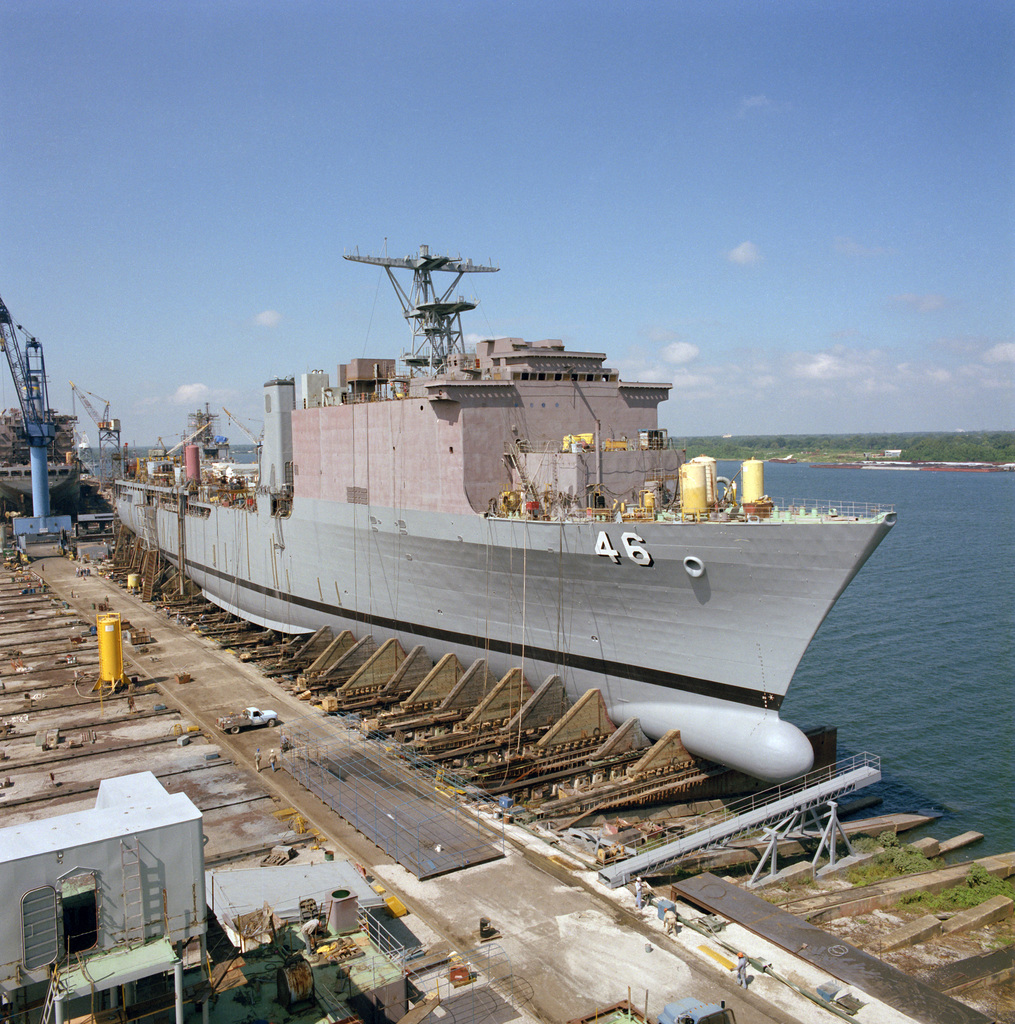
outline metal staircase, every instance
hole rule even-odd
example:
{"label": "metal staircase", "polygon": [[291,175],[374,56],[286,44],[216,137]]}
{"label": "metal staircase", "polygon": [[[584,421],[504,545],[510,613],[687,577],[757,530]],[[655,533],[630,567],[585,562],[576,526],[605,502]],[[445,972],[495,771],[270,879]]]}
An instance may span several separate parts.
{"label": "metal staircase", "polygon": [[880,758],[864,752],[732,804],[720,813],[699,819],[697,828],[674,840],[662,840],[634,856],[603,868],[599,873],[600,880],[612,888],[624,885],[633,877],[670,865],[689,853],[708,847],[720,847],[738,837],[757,832],[768,825],[780,822],[799,811],[807,811],[880,781]]}
{"label": "metal staircase", "polygon": [[148,604],[152,601],[156,582],[159,572],[161,558],[157,549],[152,548],[147,550],[143,553],[141,566],[142,600]]}

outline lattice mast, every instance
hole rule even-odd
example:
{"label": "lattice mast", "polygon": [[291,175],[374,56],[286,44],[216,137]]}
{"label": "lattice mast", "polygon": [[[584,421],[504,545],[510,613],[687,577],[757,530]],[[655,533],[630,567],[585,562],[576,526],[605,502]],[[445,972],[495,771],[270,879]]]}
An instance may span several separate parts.
{"label": "lattice mast", "polygon": [[[56,426],[53,411],[49,408],[48,387],[42,344],[14,321],[2,299],[0,299],[0,347],[4,350],[14,382],[22,413],[22,422],[30,457],[34,518],[48,518],[50,514],[50,500],[48,482],[48,451],[56,435]],[[26,340],[23,353],[18,337],[20,333]]]}
{"label": "lattice mast", "polygon": [[[500,269],[492,265],[478,265],[469,260],[447,256],[431,255],[427,245],[421,245],[417,255],[401,258],[347,254],[345,259],[384,267],[402,306],[404,316],[412,328],[412,349],[402,355],[402,360],[411,375],[433,375],[443,371],[453,353],[465,354],[460,313],[476,308],[476,303],[465,300],[462,296],[450,297],[465,273],[494,272]],[[455,278],[445,290],[441,291],[435,286],[432,275],[436,271],[455,273]],[[394,273],[393,269],[407,269],[413,272],[412,285],[407,293]]]}

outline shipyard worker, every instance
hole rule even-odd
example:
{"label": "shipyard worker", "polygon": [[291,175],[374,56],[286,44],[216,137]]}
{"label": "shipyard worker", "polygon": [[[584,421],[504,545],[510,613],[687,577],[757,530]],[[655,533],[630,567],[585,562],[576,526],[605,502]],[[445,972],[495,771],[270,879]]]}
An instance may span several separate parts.
{"label": "shipyard worker", "polygon": [[736,969],[736,978],[739,986],[746,988],[748,987],[748,981],[747,977],[748,963],[745,953],[739,951]]}
{"label": "shipyard worker", "polygon": [[636,909],[641,910],[643,905],[643,883],[642,878],[638,876],[635,883],[635,887]]}
{"label": "shipyard worker", "polygon": [[272,749],[269,760],[273,772],[277,771],[278,763],[278,755],[276,750]]}
{"label": "shipyard worker", "polygon": [[259,773],[261,769],[261,755],[260,748],[257,748],[254,756],[255,770]]}
{"label": "shipyard worker", "polygon": [[300,929],[302,937],[307,949],[308,954],[314,953],[314,935],[322,921],[318,918],[312,918],[303,924]]}
{"label": "shipyard worker", "polygon": [[665,910],[664,917],[664,929],[667,935],[673,936],[677,935],[678,927],[677,915],[672,907],[669,907]]}

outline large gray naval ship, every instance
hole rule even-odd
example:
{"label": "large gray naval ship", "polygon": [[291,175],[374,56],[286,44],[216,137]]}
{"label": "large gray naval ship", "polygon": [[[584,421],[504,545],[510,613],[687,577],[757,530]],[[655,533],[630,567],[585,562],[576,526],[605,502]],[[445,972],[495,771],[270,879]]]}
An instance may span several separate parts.
{"label": "large gray naval ship", "polygon": [[[412,328],[412,346],[398,358],[361,358],[338,367],[337,381],[320,372],[264,384],[264,433],[256,495],[227,504],[205,488],[122,481],[117,488],[120,521],[183,568],[215,604],[255,623],[288,633],[309,632],[325,624],[424,646],[437,656],[453,650],[464,664],[485,657],[496,674],[518,665],[535,685],[558,672],[573,698],[598,687],[616,724],[635,716],[651,738],[676,727],[688,751],[770,781],[805,773],[814,762],[810,742],[778,713],[799,660],[827,612],[896,521],[891,508],[776,503],[764,493],[763,464],[751,461],[731,480],[717,476],[714,459],[685,459],[658,427],[657,410],[671,384],[623,382],[602,353],[566,350],[560,341],[493,338],[466,349],[459,316],[476,305],[453,294],[464,274],[497,270],[421,249],[407,258],[346,256],[385,268]],[[436,288],[434,274],[453,274],[450,287]],[[397,270],[412,272],[408,289]]]}

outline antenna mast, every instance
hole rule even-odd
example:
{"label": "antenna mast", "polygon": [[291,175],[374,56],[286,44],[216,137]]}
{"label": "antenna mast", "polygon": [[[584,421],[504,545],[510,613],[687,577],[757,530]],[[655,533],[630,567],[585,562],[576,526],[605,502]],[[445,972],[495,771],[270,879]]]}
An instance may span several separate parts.
{"label": "antenna mast", "polygon": [[[420,374],[433,375],[444,370],[452,353],[465,353],[460,317],[461,312],[476,309],[476,303],[467,301],[461,296],[451,298],[452,293],[465,273],[494,272],[500,269],[492,265],[476,265],[470,260],[430,254],[428,245],[421,245],[417,255],[401,258],[352,255],[344,255],[347,260],[383,266],[392,283],[403,309],[403,315],[411,325],[413,337],[411,351],[404,353],[402,359],[412,375]],[[457,274],[449,286],[441,293],[435,286],[431,275],[437,270]],[[412,288],[407,293],[392,270],[396,268],[413,270]]]}

